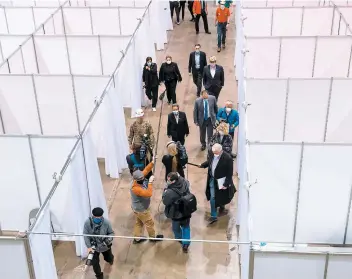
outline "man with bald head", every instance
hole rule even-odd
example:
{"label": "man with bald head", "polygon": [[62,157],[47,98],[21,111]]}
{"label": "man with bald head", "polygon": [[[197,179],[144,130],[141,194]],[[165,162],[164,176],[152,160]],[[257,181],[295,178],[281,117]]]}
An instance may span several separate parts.
{"label": "man with bald head", "polygon": [[225,102],[225,107],[219,109],[218,113],[217,114],[217,121],[220,122],[224,122],[228,124],[229,126],[229,133],[232,137],[232,139],[234,139],[234,135],[235,129],[239,124],[239,116],[238,112],[234,109],[233,108],[233,102],[229,100]]}
{"label": "man with bald head", "polygon": [[204,67],[203,74],[203,83],[205,90],[207,90],[209,95],[213,95],[217,101],[221,90],[224,85],[224,71],[222,66],[216,64],[216,58],[217,57],[213,56],[209,59],[210,64]]}

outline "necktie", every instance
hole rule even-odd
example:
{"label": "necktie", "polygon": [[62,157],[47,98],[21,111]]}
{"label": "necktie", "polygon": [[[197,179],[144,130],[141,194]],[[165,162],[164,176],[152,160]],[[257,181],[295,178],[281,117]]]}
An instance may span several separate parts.
{"label": "necktie", "polygon": [[207,120],[208,118],[208,101],[206,98],[204,101],[204,107],[205,105],[204,110],[204,120]]}

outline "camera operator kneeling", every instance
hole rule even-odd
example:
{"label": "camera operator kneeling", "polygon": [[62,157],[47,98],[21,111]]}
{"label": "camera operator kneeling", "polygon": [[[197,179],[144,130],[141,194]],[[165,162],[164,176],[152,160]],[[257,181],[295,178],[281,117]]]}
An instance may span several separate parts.
{"label": "camera operator kneeling", "polygon": [[166,217],[172,219],[172,229],[174,233],[176,239],[187,239],[181,242],[183,251],[184,253],[188,253],[188,249],[190,244],[189,238],[190,240],[190,220],[192,213],[197,210],[197,203],[196,199],[194,195],[190,193],[189,186],[189,182],[182,177],[176,172],[172,172],[167,175],[167,187],[163,193],[162,200],[165,206],[165,213]]}
{"label": "camera operator kneeling", "polygon": [[[88,253],[94,252],[92,261],[92,265],[97,279],[103,279],[103,274],[99,263],[99,259],[100,253],[102,253],[105,261],[112,265],[114,261],[114,256],[112,253],[111,249],[113,238],[91,237],[85,236],[84,239],[86,245],[88,249]],[[104,212],[102,208],[97,207],[92,210],[92,217],[89,217],[85,222],[84,227],[83,234],[96,235],[109,235],[113,236],[114,232],[109,221],[103,217]]]}

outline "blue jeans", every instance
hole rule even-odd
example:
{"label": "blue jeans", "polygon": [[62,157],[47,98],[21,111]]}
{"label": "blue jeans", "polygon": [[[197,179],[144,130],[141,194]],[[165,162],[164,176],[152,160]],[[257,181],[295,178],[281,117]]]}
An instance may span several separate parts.
{"label": "blue jeans", "polygon": [[214,178],[210,178],[210,199],[211,213],[211,217],[217,218],[217,209],[215,205],[215,183]]}
{"label": "blue jeans", "polygon": [[217,26],[218,42],[218,48],[222,47],[221,46],[221,44],[225,45],[226,35],[226,30],[227,32],[226,28],[227,24],[226,22],[224,23],[218,23]]}
{"label": "blue jeans", "polygon": [[[190,239],[190,218],[180,221],[176,221],[172,220],[172,229],[174,233],[176,239]],[[189,245],[190,243],[190,241],[182,241],[182,244],[185,245]]]}

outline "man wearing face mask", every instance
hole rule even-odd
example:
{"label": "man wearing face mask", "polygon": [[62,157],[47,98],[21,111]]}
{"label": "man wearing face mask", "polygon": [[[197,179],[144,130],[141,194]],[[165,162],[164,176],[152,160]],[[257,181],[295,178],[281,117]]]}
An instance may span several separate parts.
{"label": "man wearing face mask", "polygon": [[207,65],[206,53],[200,50],[201,46],[200,44],[196,44],[195,47],[195,51],[191,52],[189,58],[189,62],[188,67],[189,75],[192,75],[194,84],[197,86],[197,97],[201,96],[200,95],[201,90],[202,86],[202,80],[204,67]]}
{"label": "man wearing face mask", "polygon": [[[86,245],[88,249],[88,253],[94,252],[92,263],[93,269],[95,273],[97,279],[103,279],[103,274],[99,263],[99,259],[100,253],[102,253],[105,261],[112,265],[114,261],[114,256],[112,253],[111,249],[113,238],[91,237],[85,236],[84,239]],[[108,220],[103,217],[104,212],[102,208],[98,207],[92,210],[92,217],[89,217],[85,222],[84,227],[83,234],[92,235],[114,235],[111,224]]]}
{"label": "man wearing face mask", "polygon": [[182,77],[177,64],[178,63],[172,62],[172,57],[168,54],[166,57],[166,63],[163,63],[160,68],[159,75],[159,82],[163,82],[165,85],[168,102],[168,104],[175,103],[176,103],[176,90],[177,82],[181,82],[182,81]]}
{"label": "man wearing face mask", "polygon": [[145,92],[149,100],[152,100],[152,110],[156,112],[156,106],[158,98],[158,88],[159,84],[158,77],[157,68],[157,64],[152,62],[152,58],[147,56],[146,61],[146,62],[143,68],[143,70],[142,79],[144,84],[145,90]]}
{"label": "man wearing face mask", "polygon": [[217,101],[221,90],[224,85],[224,71],[222,66],[216,64],[216,58],[217,57],[214,56],[210,57],[210,65],[209,65],[204,68],[203,75],[203,83],[204,87],[208,92],[211,95],[215,96],[215,97]]}
{"label": "man wearing face mask", "polygon": [[231,156],[222,150],[222,146],[217,143],[213,145],[212,150],[208,157],[208,160],[199,165],[200,168],[208,168],[208,172],[206,188],[206,197],[210,202],[211,212],[211,216],[209,219],[209,225],[210,225],[218,221],[218,215],[217,208],[219,208],[219,214],[221,215],[225,214],[225,205],[231,202],[233,198],[236,191],[232,178],[233,174],[233,161]]}
{"label": "man wearing face mask", "polygon": [[227,102],[226,100],[225,106],[224,108],[220,108],[217,114],[217,121],[220,122],[224,122],[229,124],[229,133],[233,140],[234,136],[235,129],[239,124],[239,116],[238,112],[234,109],[233,108],[233,102],[229,100]]}
{"label": "man wearing face mask", "polygon": [[215,26],[217,26],[218,43],[217,46],[218,47],[217,52],[221,52],[221,45],[222,43],[222,48],[225,49],[226,37],[227,26],[229,25],[230,19],[230,9],[225,7],[225,2],[223,1],[221,2],[220,3],[220,7],[217,8],[216,13],[215,22]]}
{"label": "man wearing face mask", "polygon": [[174,142],[180,141],[180,142],[183,146],[185,142],[185,136],[187,137],[189,134],[189,128],[186,114],[184,112],[180,111],[179,110],[179,105],[177,104],[173,104],[172,107],[173,112],[168,115],[167,131],[167,135],[170,139],[170,136]]}
{"label": "man wearing face mask", "polygon": [[194,118],[194,123],[199,127],[200,135],[201,149],[202,151],[206,149],[206,133],[209,144],[213,135],[213,127],[215,127],[216,121],[216,114],[218,109],[215,97],[208,94],[206,90],[203,90],[201,97],[197,98],[195,102],[193,114]]}

